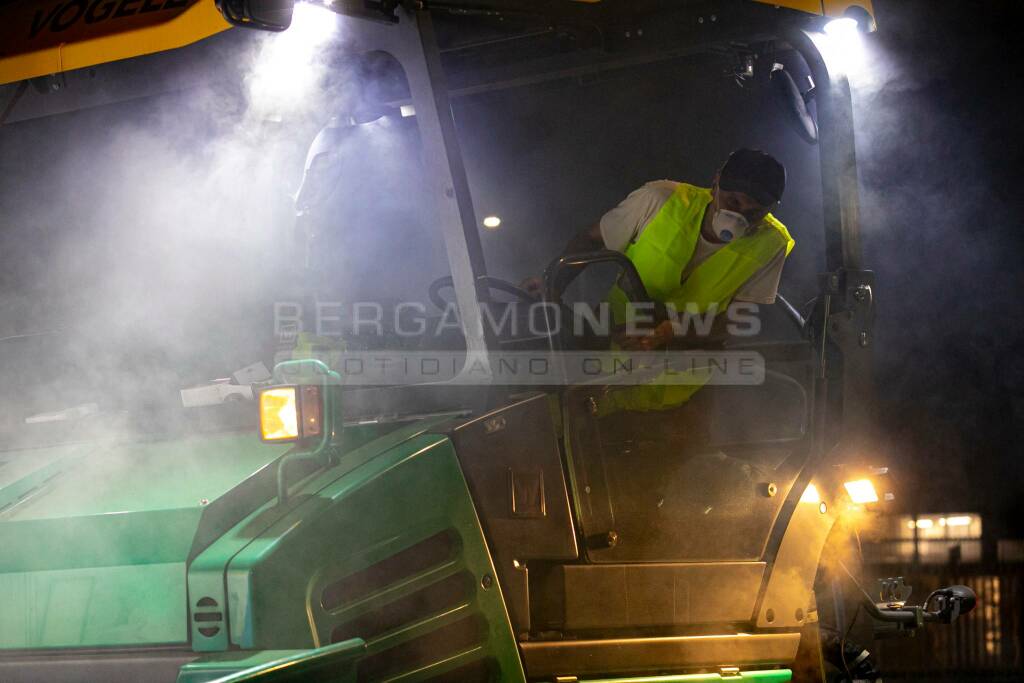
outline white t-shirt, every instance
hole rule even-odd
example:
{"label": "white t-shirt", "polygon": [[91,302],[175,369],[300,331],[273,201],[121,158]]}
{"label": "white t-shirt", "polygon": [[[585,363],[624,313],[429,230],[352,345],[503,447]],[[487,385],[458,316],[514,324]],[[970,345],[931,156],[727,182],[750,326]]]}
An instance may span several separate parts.
{"label": "white t-shirt", "polygon": [[[624,252],[630,243],[635,242],[647,225],[672,196],[678,183],[666,179],[648,183],[633,192],[616,207],[605,214],[600,221],[600,230],[606,249]],[[786,256],[785,250],[781,250],[772,260],[757,272],[742,286],[732,299],[739,301],[761,304],[774,304]],[[710,242],[700,235],[693,255],[681,274],[684,280],[697,267],[725,245]]]}

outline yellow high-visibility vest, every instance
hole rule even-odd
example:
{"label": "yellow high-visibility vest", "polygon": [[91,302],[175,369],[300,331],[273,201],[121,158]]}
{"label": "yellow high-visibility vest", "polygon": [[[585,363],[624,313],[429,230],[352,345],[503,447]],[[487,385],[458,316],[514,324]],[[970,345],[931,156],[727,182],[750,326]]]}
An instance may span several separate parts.
{"label": "yellow high-visibility vest", "polygon": [[[647,224],[638,239],[629,245],[624,253],[632,261],[652,300],[674,306],[676,312],[705,313],[714,307],[716,314],[725,311],[740,288],[784,249],[787,258],[795,244],[786,227],[771,214],[754,230],[718,250],[702,263],[681,283],[682,273],[695,252],[705,211],[712,201],[711,190],[679,182],[670,198]],[[685,384],[655,383],[615,390],[606,395],[600,413],[622,410],[658,410],[682,404],[702,387],[708,376],[698,371],[687,371],[689,378]],[[628,299],[621,289],[614,287],[608,295],[616,325],[627,322],[629,314]]]}
{"label": "yellow high-visibility vest", "polygon": [[[703,262],[681,283],[682,273],[695,251],[704,214],[713,197],[710,190],[679,182],[670,198],[648,223],[637,240],[629,245],[624,253],[634,264],[651,300],[674,305],[678,312],[686,311],[688,305],[703,313],[716,304],[718,313],[724,311],[744,283],[765,266],[784,248],[787,257],[795,244],[785,226],[769,213],[760,226],[750,233],[724,246]],[[625,322],[625,294],[616,288],[609,295],[617,323]]]}

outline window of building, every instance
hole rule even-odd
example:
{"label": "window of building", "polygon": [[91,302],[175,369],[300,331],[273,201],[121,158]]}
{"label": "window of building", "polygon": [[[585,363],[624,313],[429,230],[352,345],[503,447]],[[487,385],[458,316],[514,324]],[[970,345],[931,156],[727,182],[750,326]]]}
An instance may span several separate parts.
{"label": "window of building", "polygon": [[980,562],[982,554],[982,517],[976,513],[943,513],[923,515],[898,515],[884,519],[881,540],[864,549],[866,560],[875,563],[901,563],[917,561],[924,564],[973,563]]}

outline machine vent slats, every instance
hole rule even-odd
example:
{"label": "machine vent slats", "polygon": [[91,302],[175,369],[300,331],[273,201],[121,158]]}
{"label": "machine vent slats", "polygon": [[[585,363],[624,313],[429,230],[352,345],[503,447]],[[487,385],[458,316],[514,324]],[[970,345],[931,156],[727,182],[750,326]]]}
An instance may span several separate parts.
{"label": "machine vent slats", "polygon": [[364,558],[370,565],[356,564],[345,574],[326,575],[312,594],[312,611],[321,639],[334,643],[360,637],[367,642],[367,656],[358,665],[358,681],[394,680],[479,681],[496,680],[500,668],[487,648],[489,624],[480,611],[481,577],[467,566],[459,536],[453,529],[445,529],[404,547],[401,540],[394,538],[390,554],[382,558],[379,545],[374,556]]}
{"label": "machine vent slats", "polygon": [[334,628],[331,634],[331,643],[339,642],[356,637],[360,637],[369,640],[426,616],[439,613],[463,603],[471,596],[473,588],[473,579],[466,571],[450,576],[440,581],[355,618]]}
{"label": "machine vent slats", "polygon": [[327,585],[321,593],[321,604],[324,610],[331,611],[343,605],[379,591],[391,584],[440,564],[451,557],[455,548],[454,538],[447,530],[434,535],[407,548],[364,569]]}
{"label": "machine vent slats", "polygon": [[449,683],[456,680],[462,683],[484,683],[494,680],[496,672],[496,667],[493,661],[489,659],[479,659],[429,678],[421,683]]}
{"label": "machine vent slats", "polygon": [[223,613],[219,610],[219,606],[216,600],[208,595],[197,600],[195,608],[193,611],[193,619],[196,623],[198,632],[205,637],[211,638],[215,636],[220,632],[223,621]]}
{"label": "machine vent slats", "polygon": [[[372,681],[384,679],[402,672],[418,669],[438,661],[449,658],[480,645],[487,639],[487,624],[479,615],[472,615],[370,656],[359,663],[358,681]],[[445,680],[456,680],[449,674]]]}

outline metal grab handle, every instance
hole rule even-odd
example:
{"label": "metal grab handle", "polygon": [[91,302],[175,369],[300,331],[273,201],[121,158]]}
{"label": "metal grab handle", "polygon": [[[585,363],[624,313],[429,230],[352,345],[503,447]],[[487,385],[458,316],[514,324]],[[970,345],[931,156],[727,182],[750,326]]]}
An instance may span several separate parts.
{"label": "metal grab handle", "polygon": [[624,278],[636,301],[646,301],[650,298],[635,266],[624,254],[611,250],[599,250],[599,251],[577,254],[567,254],[556,259],[548,265],[543,276],[545,300],[559,302],[567,286],[588,266],[598,263],[615,263],[624,270],[619,279]]}

